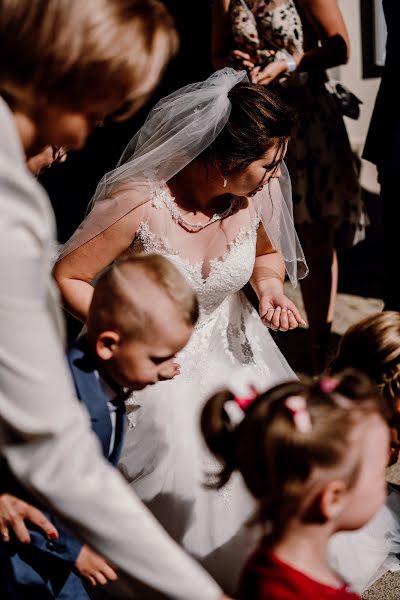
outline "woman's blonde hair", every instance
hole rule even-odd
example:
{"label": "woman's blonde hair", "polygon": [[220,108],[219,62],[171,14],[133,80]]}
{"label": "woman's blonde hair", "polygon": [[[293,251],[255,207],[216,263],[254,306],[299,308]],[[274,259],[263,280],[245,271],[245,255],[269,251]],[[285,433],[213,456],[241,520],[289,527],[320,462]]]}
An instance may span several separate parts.
{"label": "woman's blonde hair", "polygon": [[329,372],[334,373],[344,368],[353,367],[363,371],[369,375],[378,386],[390,407],[394,410],[396,400],[400,400],[400,312],[394,311],[385,311],[371,315],[350,327],[341,339],[336,357],[332,361]]}
{"label": "woman's blonde hair", "polygon": [[98,108],[108,114],[118,110],[130,114],[144,102],[157,83],[163,69],[177,48],[177,36],[171,17],[163,4],[156,0],[2,0],[0,6],[0,92],[4,94],[13,107],[34,108],[40,102],[59,105],[71,110]]}
{"label": "woman's blonde hair", "polygon": [[[279,539],[292,515],[296,513],[307,490],[314,470],[318,468],[326,470],[333,469],[342,465],[350,449],[353,430],[365,416],[376,413],[384,416],[384,407],[378,391],[366,375],[353,370],[347,370],[332,379],[324,379],[310,383],[298,381],[283,383],[256,397],[244,411],[244,417],[238,425],[232,422],[230,407],[227,403],[237,404],[238,400],[228,391],[217,393],[205,404],[201,419],[201,428],[208,447],[223,465],[222,471],[207,484],[219,488],[228,481],[233,471],[237,470],[241,473],[248,488],[258,502],[259,510],[254,521],[271,527],[269,534],[273,540]],[[297,426],[293,412],[287,402],[292,397],[303,402],[309,424],[307,432]],[[360,464],[356,459],[346,472],[345,479],[349,489],[356,482]]]}

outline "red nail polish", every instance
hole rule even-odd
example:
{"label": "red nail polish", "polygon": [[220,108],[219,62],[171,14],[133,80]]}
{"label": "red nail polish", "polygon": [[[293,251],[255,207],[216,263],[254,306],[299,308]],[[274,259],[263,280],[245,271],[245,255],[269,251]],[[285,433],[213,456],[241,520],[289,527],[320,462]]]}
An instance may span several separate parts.
{"label": "red nail polish", "polygon": [[49,538],[53,541],[58,539],[58,534],[56,532],[52,532],[49,534]]}

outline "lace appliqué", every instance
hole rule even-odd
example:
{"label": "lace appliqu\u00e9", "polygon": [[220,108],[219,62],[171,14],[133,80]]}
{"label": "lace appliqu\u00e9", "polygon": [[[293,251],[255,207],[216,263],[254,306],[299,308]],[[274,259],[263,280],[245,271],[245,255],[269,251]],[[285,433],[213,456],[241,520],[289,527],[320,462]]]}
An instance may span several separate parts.
{"label": "lace appliqu\u00e9", "polygon": [[185,220],[180,211],[174,199],[171,195],[166,187],[160,187],[158,190],[152,187],[151,192],[152,205],[158,208],[160,207],[160,203],[163,203],[169,211],[174,221],[188,229],[187,230],[192,233],[196,233],[196,231],[200,231],[217,221],[222,220],[231,215],[240,202],[240,197],[233,197],[229,206],[223,213],[215,213],[209,220],[204,223],[191,223]]}
{"label": "lace appliqu\u00e9", "polygon": [[167,201],[168,201],[169,195],[165,188],[161,187],[157,184],[153,183],[150,188],[150,193],[151,203],[153,207],[158,209],[163,208]]}
{"label": "lace appliqu\u00e9", "polygon": [[226,332],[228,349],[232,355],[237,355],[238,348],[241,348],[242,358],[242,362],[247,365],[255,363],[253,350],[246,334],[245,322],[242,314],[241,319],[240,327],[232,323],[228,324]]}

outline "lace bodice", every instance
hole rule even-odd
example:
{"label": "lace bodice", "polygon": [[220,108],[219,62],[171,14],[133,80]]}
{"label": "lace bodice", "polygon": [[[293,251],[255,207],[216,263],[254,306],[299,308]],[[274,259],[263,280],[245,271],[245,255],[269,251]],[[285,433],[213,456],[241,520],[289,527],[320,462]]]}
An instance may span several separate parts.
{"label": "lace bodice", "polygon": [[[220,240],[216,243],[218,231],[212,235],[212,243],[214,248],[220,252],[212,257],[207,250],[207,259],[196,258],[174,244],[169,237],[160,233],[159,228],[159,215],[172,221],[173,213],[176,209],[173,200],[166,189],[162,187],[155,187],[144,219],[139,228],[129,249],[130,252],[160,253],[170,259],[178,269],[182,272],[198,295],[201,316],[200,322],[209,317],[220,306],[227,296],[240,290],[249,280],[254,266],[257,231],[259,220],[257,213],[248,209],[241,211],[248,214],[235,215],[226,219],[236,219],[235,227],[229,227],[229,231],[232,235],[230,240],[226,228],[222,231],[224,242],[223,246]],[[190,246],[192,238],[196,238],[196,243],[200,236],[200,232],[186,232],[186,244]],[[159,212],[155,219],[153,214]],[[172,236],[173,240],[177,240],[176,236]]]}

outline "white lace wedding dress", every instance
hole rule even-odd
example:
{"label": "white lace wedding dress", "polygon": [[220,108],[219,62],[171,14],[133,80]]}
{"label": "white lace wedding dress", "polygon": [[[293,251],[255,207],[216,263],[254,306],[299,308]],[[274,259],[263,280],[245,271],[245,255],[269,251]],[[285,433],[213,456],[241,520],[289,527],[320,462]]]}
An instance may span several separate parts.
{"label": "white lace wedding dress", "polygon": [[200,318],[189,344],[178,356],[182,372],[175,380],[158,383],[142,391],[134,393],[127,406],[129,425],[120,465],[121,471],[137,493],[174,539],[204,564],[227,592],[234,593],[242,564],[254,544],[255,531],[245,526],[254,509],[254,504],[238,474],[220,491],[206,489],[204,485],[208,473],[218,471],[218,465],[204,445],[199,428],[199,417],[203,404],[213,392],[226,386],[241,394],[247,394],[249,382],[261,390],[295,376],[254,309],[240,290],[248,282],[254,266],[259,215],[254,204],[236,206],[236,211],[225,219],[212,223],[202,231],[188,232],[175,221],[177,207],[166,186],[155,186],[150,201],[141,207],[141,224],[128,252],[161,253],[170,259],[186,277],[198,295],[200,306]]}

